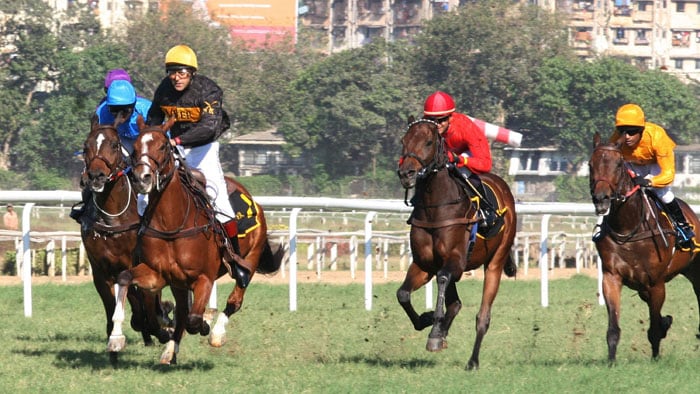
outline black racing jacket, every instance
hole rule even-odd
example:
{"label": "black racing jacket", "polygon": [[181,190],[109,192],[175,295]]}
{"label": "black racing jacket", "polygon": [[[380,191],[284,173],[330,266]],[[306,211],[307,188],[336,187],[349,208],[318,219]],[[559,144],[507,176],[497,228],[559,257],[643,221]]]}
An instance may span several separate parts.
{"label": "black racing jacket", "polygon": [[179,137],[182,145],[186,147],[194,147],[204,145],[213,142],[226,130],[230,127],[230,121],[222,107],[223,91],[214,81],[202,75],[194,74],[188,88],[181,92],[176,91],[172,85],[169,77],[164,78],[156,90],[146,122],[149,125],[158,125],[163,123],[165,119],[175,117],[177,121],[170,130],[171,138]]}

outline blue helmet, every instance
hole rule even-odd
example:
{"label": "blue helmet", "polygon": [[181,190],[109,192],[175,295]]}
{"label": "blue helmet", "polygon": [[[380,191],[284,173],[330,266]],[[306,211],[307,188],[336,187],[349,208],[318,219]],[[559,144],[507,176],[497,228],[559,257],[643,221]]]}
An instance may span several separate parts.
{"label": "blue helmet", "polygon": [[136,93],[132,84],[125,80],[114,80],[108,89],[106,103],[110,106],[133,105],[136,101]]}

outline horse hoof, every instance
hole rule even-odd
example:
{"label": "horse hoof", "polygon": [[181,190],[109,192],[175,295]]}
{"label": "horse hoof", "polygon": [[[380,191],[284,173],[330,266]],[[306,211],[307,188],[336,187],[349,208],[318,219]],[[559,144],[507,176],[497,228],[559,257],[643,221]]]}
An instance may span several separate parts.
{"label": "horse hoof", "polygon": [[225,342],[225,336],[220,334],[216,334],[212,331],[211,335],[209,337],[209,342],[210,346],[215,347],[222,347]]}
{"label": "horse hoof", "polygon": [[478,361],[469,360],[468,365],[467,363],[466,370],[469,371],[474,371],[478,370],[479,366],[479,365]]}
{"label": "horse hoof", "polygon": [[118,352],[124,349],[126,344],[126,339],[124,335],[119,335],[115,336],[110,336],[107,347],[107,351],[110,352]]}
{"label": "horse hoof", "polygon": [[429,338],[426,345],[426,350],[430,352],[437,352],[441,351],[446,348],[447,348],[447,342],[442,338]]}

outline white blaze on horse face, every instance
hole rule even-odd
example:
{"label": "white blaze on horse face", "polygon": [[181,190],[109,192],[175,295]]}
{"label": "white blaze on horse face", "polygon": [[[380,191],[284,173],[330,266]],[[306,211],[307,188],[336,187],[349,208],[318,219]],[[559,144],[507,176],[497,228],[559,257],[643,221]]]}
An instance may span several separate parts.
{"label": "white blaze on horse face", "polygon": [[[153,140],[152,134],[145,134],[141,139],[141,152],[139,158],[139,162],[143,166],[140,166],[141,170],[139,173],[139,178],[143,180],[143,176],[147,175],[151,175],[151,167],[149,163],[149,148],[151,147]],[[143,191],[144,193],[148,193],[153,185],[148,185],[148,189]],[[152,180],[155,180],[155,177],[152,177]]]}
{"label": "white blaze on horse face", "polygon": [[102,144],[106,139],[103,133],[101,133],[97,136],[96,141],[96,152],[99,152],[101,148]]}

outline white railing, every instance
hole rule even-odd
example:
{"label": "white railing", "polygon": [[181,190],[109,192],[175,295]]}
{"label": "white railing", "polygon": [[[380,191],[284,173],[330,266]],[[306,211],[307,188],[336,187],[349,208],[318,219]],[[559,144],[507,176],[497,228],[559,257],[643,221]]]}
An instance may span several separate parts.
{"label": "white railing", "polygon": [[[304,234],[298,233],[298,217],[302,210],[347,210],[365,212],[364,234],[365,272],[365,308],[371,310],[372,290],[372,239],[382,236],[373,232],[373,222],[378,212],[410,213],[412,208],[406,206],[402,200],[380,200],[260,196],[256,198],[257,202],[268,210],[273,209],[289,211],[289,222],[285,245],[288,249],[288,264],[290,293],[290,310],[296,310],[296,271],[298,259],[297,253],[299,238]],[[593,217],[593,204],[565,203],[524,203],[516,205],[516,211],[520,219],[529,215],[541,215],[539,235],[539,255],[538,262],[541,274],[541,303],[544,307],[548,306],[548,270],[553,267],[554,258],[558,256],[561,265],[563,256],[561,252],[551,251],[549,237],[549,222],[552,215],[577,216],[586,216]],[[67,191],[0,191],[0,202],[27,203],[23,211],[22,234],[24,242],[22,270],[25,288],[31,284],[30,254],[29,250],[30,238],[30,212],[35,203],[70,205],[80,200],[80,193]],[[577,240],[576,253],[576,267],[580,269],[580,261],[590,261],[590,235],[574,234]],[[523,265],[526,271],[528,266],[529,240],[536,234],[519,232],[516,241],[515,255],[517,263],[521,244]],[[357,258],[351,256],[351,276],[355,274]],[[599,301],[602,305],[600,265],[599,263]],[[31,306],[25,307],[25,314],[31,317]],[[31,303],[31,290],[24,290],[28,297]],[[321,265],[317,264],[317,275],[321,275]],[[426,297],[432,297],[432,291],[426,291]],[[270,235],[285,236],[277,231]],[[283,267],[281,271],[285,276],[287,268]],[[404,253],[410,256],[410,251],[404,249]],[[694,211],[698,212],[700,208],[693,206]],[[353,251],[357,254],[357,242]],[[362,234],[358,233],[351,235],[355,237]],[[384,268],[386,273],[386,257]],[[431,305],[426,299],[426,305]]]}

